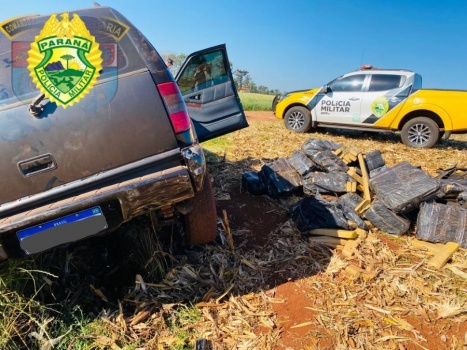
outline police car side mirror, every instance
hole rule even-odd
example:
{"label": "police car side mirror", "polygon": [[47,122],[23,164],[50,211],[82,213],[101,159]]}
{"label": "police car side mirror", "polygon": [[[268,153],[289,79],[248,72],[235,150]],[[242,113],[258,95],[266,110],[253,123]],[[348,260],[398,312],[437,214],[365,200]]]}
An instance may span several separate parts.
{"label": "police car side mirror", "polygon": [[323,93],[326,94],[330,91],[330,89],[329,85],[325,85],[323,88]]}

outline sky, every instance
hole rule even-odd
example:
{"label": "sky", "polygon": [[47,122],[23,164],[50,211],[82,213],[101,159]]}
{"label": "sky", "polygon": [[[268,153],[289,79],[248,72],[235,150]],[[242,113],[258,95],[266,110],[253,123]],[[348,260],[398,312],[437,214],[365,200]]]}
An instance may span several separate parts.
{"label": "sky", "polygon": [[[341,75],[359,68],[363,64],[370,64],[378,68],[409,69],[422,75],[424,88],[457,89],[467,90],[467,0],[448,0],[444,1],[424,0],[335,0],[331,1],[317,0],[172,0],[168,1],[152,0],[97,0],[100,5],[113,7],[130,20],[152,43],[161,55],[176,54],[189,54],[195,51],[220,44],[226,44],[229,57],[234,69],[246,70],[257,86],[266,86],[269,90],[290,91],[318,87]],[[59,13],[94,6],[92,1],[25,0],[15,1],[1,0],[0,22],[22,15]]]}

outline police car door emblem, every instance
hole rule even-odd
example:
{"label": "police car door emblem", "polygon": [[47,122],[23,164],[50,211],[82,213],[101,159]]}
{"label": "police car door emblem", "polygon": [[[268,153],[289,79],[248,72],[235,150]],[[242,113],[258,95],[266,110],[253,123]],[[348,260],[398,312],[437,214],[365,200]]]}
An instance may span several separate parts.
{"label": "police car door emblem", "polygon": [[52,101],[65,108],[77,102],[91,90],[97,79],[102,68],[102,54],[94,37],[90,33],[85,24],[76,13],[70,21],[68,13],[62,13],[60,22],[55,14],[47,20],[39,35],[35,37],[28,54],[28,68],[33,81],[43,94]]}
{"label": "police car door emblem", "polygon": [[372,111],[376,117],[380,118],[386,114],[389,108],[389,104],[385,96],[380,96],[374,100],[371,106]]}

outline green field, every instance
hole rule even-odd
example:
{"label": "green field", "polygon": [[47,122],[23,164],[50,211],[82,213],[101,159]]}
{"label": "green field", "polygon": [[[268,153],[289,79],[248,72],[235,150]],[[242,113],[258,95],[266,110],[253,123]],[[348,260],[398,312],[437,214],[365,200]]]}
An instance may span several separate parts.
{"label": "green field", "polygon": [[269,95],[253,93],[239,93],[242,104],[245,111],[272,111],[272,102],[274,98],[274,95]]}

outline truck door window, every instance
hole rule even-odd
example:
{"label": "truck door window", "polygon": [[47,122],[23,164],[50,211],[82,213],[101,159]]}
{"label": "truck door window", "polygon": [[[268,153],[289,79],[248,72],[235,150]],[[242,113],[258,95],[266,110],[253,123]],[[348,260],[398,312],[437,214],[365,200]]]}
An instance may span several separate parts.
{"label": "truck door window", "polygon": [[227,73],[225,60],[222,51],[214,51],[198,56],[193,57],[183,71],[178,80],[178,84],[180,89],[183,94],[213,86],[229,81]]}
{"label": "truck door window", "polygon": [[384,91],[394,89],[402,86],[405,81],[405,76],[398,75],[382,74],[371,74],[371,79],[368,91]]}
{"label": "truck door window", "polygon": [[362,91],[363,84],[364,82],[365,76],[364,74],[360,74],[358,75],[354,75],[345,77],[334,82],[330,85],[330,87],[331,91],[338,92],[355,92]]}

